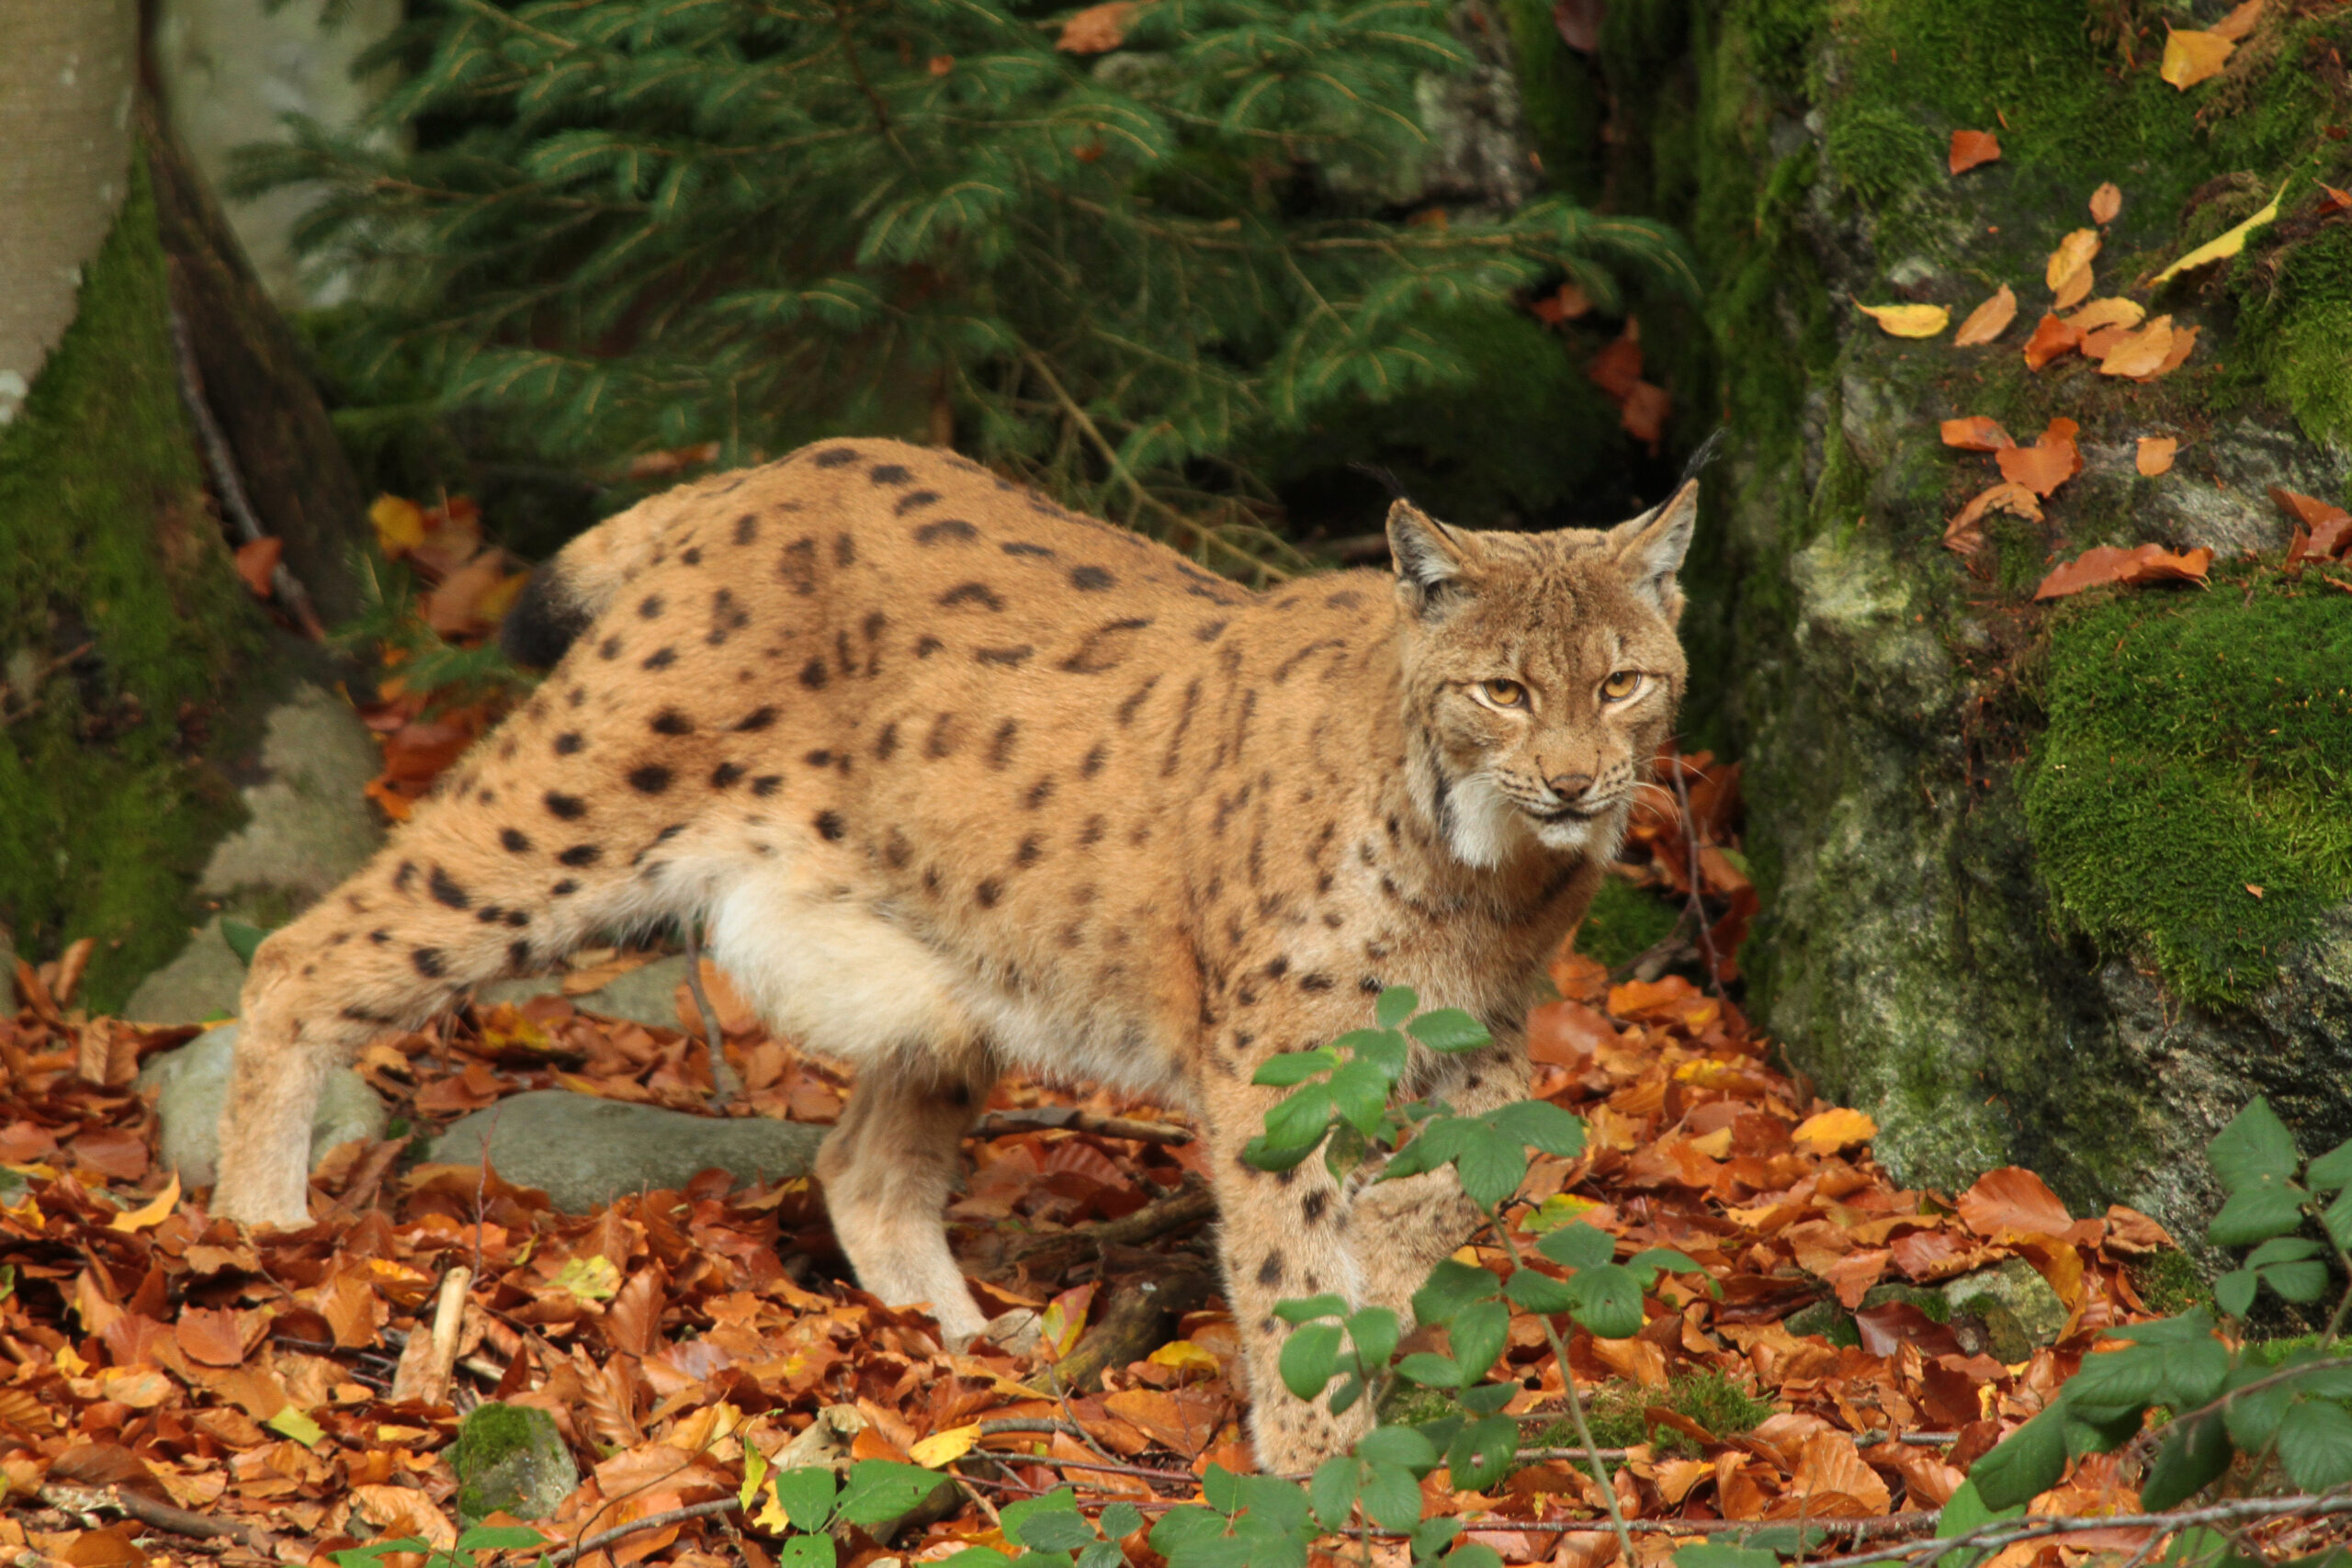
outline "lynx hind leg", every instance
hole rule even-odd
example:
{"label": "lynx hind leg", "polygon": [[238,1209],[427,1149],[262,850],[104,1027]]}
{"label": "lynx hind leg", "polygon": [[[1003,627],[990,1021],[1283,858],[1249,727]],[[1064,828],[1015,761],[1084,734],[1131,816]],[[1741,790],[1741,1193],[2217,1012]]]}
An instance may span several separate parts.
{"label": "lynx hind leg", "polygon": [[[1365,1303],[1392,1307],[1408,1330],[1413,1322],[1411,1299],[1438,1263],[1462,1247],[1482,1221],[1482,1213],[1463,1190],[1451,1168],[1434,1172],[1366,1186],[1355,1197],[1349,1218],[1362,1235],[1380,1237],[1379,1246],[1365,1249],[1364,1280]],[[1465,1058],[1445,1062],[1430,1095],[1446,1102],[1458,1114],[1477,1115],[1526,1097],[1529,1073],[1523,1041],[1514,1035]]]}
{"label": "lynx hind leg", "polygon": [[959,1167],[962,1143],[998,1074],[978,1052],[953,1054],[909,1050],[863,1064],[844,1112],[820,1149],[816,1168],[834,1231],[864,1289],[892,1305],[928,1304],[952,1348],[961,1349],[986,1327],[986,1320],[948,1247],[944,1210]]}
{"label": "lynx hind leg", "polygon": [[[507,790],[493,770],[478,783],[467,779],[425,804],[413,822],[351,880],[261,944],[243,988],[231,1088],[222,1113],[214,1213],[243,1223],[293,1227],[308,1224],[309,1129],[326,1076],[379,1033],[422,1025],[475,986],[569,952],[592,930],[663,909],[657,881],[631,869],[635,842],[607,842],[594,810],[573,797],[534,788]],[[517,797],[513,807],[489,809],[504,793]]]}
{"label": "lynx hind leg", "polygon": [[1364,1270],[1356,1247],[1364,1232],[1319,1156],[1283,1172],[1265,1172],[1241,1160],[1241,1149],[1262,1127],[1262,1116],[1279,1095],[1256,1086],[1219,1084],[1206,1089],[1204,1109],[1219,1213],[1218,1247],[1228,1301],[1240,1331],[1249,1383],[1250,1432],[1260,1466],[1276,1473],[1303,1472],[1350,1446],[1370,1429],[1374,1415],[1365,1400],[1335,1416],[1325,1394],[1303,1401],[1290,1393],[1280,1376],[1280,1357],[1292,1329],[1274,1314],[1282,1301],[1334,1292],[1355,1305],[1364,1303]]}

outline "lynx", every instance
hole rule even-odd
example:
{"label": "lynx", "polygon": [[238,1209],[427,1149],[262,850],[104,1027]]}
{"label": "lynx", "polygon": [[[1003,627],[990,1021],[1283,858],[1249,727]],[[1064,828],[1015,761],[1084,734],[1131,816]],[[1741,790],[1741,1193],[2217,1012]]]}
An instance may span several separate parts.
{"label": "lynx", "polygon": [[1476,1221],[1451,1173],[1338,1185],[1317,1159],[1273,1175],[1239,1157],[1276,1092],[1251,1083],[1259,1063],[1367,1024],[1379,990],[1398,984],[1483,1020],[1495,1042],[1477,1053],[1417,1062],[1408,1088],[1473,1114],[1525,1094],[1523,1020],[1544,962],[1588,906],[1677,705],[1686,669],[1675,631],[1697,487],[1614,530],[1518,535],[1456,530],[1398,501],[1385,523],[1395,564],[1249,592],[1136,535],[1069,512],[961,457],[884,441],[835,441],[654,498],[578,537],[533,582],[509,632],[561,661],[363,872],[261,946],[247,982],[214,1212],[254,1224],[307,1224],[306,1127],[324,1074],[381,1032],[415,1027],[488,979],[541,965],[606,929],[671,918],[706,922],[712,954],[778,1033],[858,1068],[856,1089],[818,1166],[837,1236],[864,1287],[892,1303],[927,1303],[950,1344],[968,1343],[985,1321],[949,1249],[943,1217],[965,1133],[1001,1073],[1109,1085],[1192,1111],[1213,1165],[1226,1294],[1242,1328],[1261,1463],[1294,1472],[1346,1447],[1370,1418],[1361,1403],[1342,1417],[1283,1391],[1277,1300],[1327,1292],[1397,1309]]}

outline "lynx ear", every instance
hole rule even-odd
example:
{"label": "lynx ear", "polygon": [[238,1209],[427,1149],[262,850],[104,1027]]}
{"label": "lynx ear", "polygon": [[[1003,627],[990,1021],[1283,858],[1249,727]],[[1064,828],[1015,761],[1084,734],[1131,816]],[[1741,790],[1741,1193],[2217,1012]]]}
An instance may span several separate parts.
{"label": "lynx ear", "polygon": [[1465,589],[1471,558],[1465,542],[1456,533],[1401,498],[1393,503],[1385,524],[1396,568],[1399,597],[1416,614],[1426,614],[1450,596]]}
{"label": "lynx ear", "polygon": [[1698,514],[1699,480],[1687,480],[1667,502],[1610,531],[1610,545],[1629,586],[1670,620],[1678,618],[1683,602],[1675,579],[1690,547]]}

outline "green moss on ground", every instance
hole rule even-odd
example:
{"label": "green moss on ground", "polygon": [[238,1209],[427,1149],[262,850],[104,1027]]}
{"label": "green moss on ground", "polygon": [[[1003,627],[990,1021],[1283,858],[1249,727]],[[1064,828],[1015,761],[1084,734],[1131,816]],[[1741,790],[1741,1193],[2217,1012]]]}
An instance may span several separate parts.
{"label": "green moss on ground", "polygon": [[2244,1000],[2274,978],[2278,947],[2310,932],[2321,912],[2352,896],[2352,620],[2343,595],[2309,575],[2299,583],[2265,570],[2222,567],[2211,592],[2144,592],[2081,602],[2053,616],[2045,694],[2049,728],[2037,745],[2024,799],[2039,865],[2058,908],[2106,947],[2151,958],[2174,993],[2202,1003]]}
{"label": "green moss on ground", "polygon": [[2274,275],[2253,268],[2243,290],[2247,301],[2245,324],[2268,393],[2292,409],[2306,434],[2314,441],[2352,446],[2352,229],[2338,225],[2281,252]]}
{"label": "green moss on ground", "polygon": [[1615,876],[1604,878],[1576,936],[1577,950],[1613,971],[1628,964],[1668,936],[1680,914],[1676,907],[1657,894]]}
{"label": "green moss on ground", "polygon": [[206,853],[237,810],[225,790],[191,768],[187,755],[233,662],[255,647],[259,625],[204,502],[192,438],[182,415],[169,333],[167,280],[146,170],[138,164],[111,235],[85,275],[75,321],[38,378],[19,415],[0,434],[0,658],[11,718],[0,727],[0,914],[24,952],[41,954],[85,934],[99,940],[86,985],[93,1006],[118,1005],[139,976],[164,961],[186,939],[187,894]]}
{"label": "green moss on ground", "polygon": [[[1690,1419],[1720,1439],[1747,1432],[1773,1413],[1769,1402],[1759,1400],[1721,1372],[1709,1369],[1678,1376],[1664,1389],[1611,1381],[1588,1393],[1588,1422],[1597,1447],[1623,1448],[1653,1442],[1660,1451],[1697,1453],[1699,1445],[1672,1427],[1650,1424],[1645,1412],[1661,1406]],[[1561,1422],[1532,1439],[1530,1447],[1574,1446],[1577,1442],[1572,1422]]]}
{"label": "green moss on ground", "polygon": [[2165,1248],[2133,1263],[2129,1267],[2132,1283],[2149,1312],[2161,1315],[2175,1315],[2199,1308],[2211,1308],[2213,1302],[2211,1288],[2194,1260],[2183,1252]]}

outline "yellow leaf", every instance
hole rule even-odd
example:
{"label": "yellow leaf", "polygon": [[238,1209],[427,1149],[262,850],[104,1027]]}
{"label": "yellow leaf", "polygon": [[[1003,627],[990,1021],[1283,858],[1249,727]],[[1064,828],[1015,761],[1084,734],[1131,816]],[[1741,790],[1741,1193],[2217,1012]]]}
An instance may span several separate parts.
{"label": "yellow leaf", "polygon": [[170,1215],[178,1202],[181,1191],[178,1177],[175,1171],[164,1190],[148,1203],[137,1209],[119,1212],[109,1220],[109,1228],[121,1232],[135,1232],[154,1226]]}
{"label": "yellow leaf", "polygon": [[909,1456],[917,1465],[936,1469],[963,1455],[974,1446],[980,1434],[979,1424],[975,1423],[935,1433],[916,1442],[909,1451]]}
{"label": "yellow leaf", "polygon": [[425,530],[423,512],[413,502],[387,494],[379,497],[369,509],[369,518],[374,526],[380,551],[389,558],[396,559],[424,543]]}
{"label": "yellow leaf", "polygon": [[2284,184],[2264,208],[2225,233],[2185,254],[2151,280],[2151,287],[2159,287],[2181,273],[2240,254],[2253,231],[2270,223],[2278,217],[2280,200],[2285,187]]}
{"label": "yellow leaf", "polygon": [[2145,318],[2144,308],[2131,299],[2120,297],[2108,297],[2090,301],[2066,320],[2066,324],[2085,334],[2100,328],[2110,326],[2135,327]]}
{"label": "yellow leaf", "polygon": [[2075,274],[2086,270],[2099,252],[2102,243],[2101,235],[2096,227],[2071,231],[2049,256],[2045,270],[2045,284],[2054,291],[2061,290]]}
{"label": "yellow leaf", "polygon": [[2114,376],[2146,377],[2159,370],[2173,349],[2174,337],[2171,316],[2157,316],[2140,329],[2117,339],[2099,365],[2100,374]]}
{"label": "yellow leaf", "polygon": [[1942,332],[1949,321],[1949,313],[1943,307],[1932,305],[1900,305],[1876,306],[1865,305],[1856,300],[1857,308],[1878,321],[1883,331],[1892,336],[1917,339],[1931,337]]}
{"label": "yellow leaf", "polygon": [[323,1438],[323,1431],[316,1421],[295,1405],[288,1404],[264,1424],[306,1447],[315,1448]]}
{"label": "yellow leaf", "polygon": [[750,1512],[754,1498],[763,1491],[764,1481],[770,1468],[767,1455],[755,1445],[746,1443],[743,1460],[743,1479],[739,1493],[739,1507]]}
{"label": "yellow leaf", "polygon": [[771,1490],[764,1498],[760,1508],[752,1517],[751,1522],[757,1528],[780,1535],[790,1528],[792,1520]]}
{"label": "yellow leaf", "polygon": [[2138,438],[2135,456],[2135,468],[2143,477],[2157,477],[2168,471],[2173,465],[2178,444],[2176,437],[2143,436]]}
{"label": "yellow leaf", "polygon": [[2089,209],[2095,220],[2102,225],[2111,221],[2120,213],[2122,198],[2120,187],[2111,181],[2103,183],[2097,187],[2089,200]]}
{"label": "yellow leaf", "polygon": [[2183,91],[2221,73],[2236,46],[2233,40],[2217,32],[2193,29],[2174,29],[2169,32],[2159,73],[2165,82]]}
{"label": "yellow leaf", "polygon": [[2265,6],[2265,0],[2247,0],[2234,8],[2210,30],[2217,36],[2234,41],[2244,39],[2256,25]]}
{"label": "yellow leaf", "polygon": [[1148,1361],[1182,1371],[1199,1371],[1214,1376],[1221,1371],[1221,1364],[1213,1353],[1191,1341],[1180,1339],[1161,1346],[1150,1354]]}
{"label": "yellow leaf", "polygon": [[1062,1292],[1050,1301],[1040,1320],[1041,1347],[1048,1359],[1058,1360],[1076,1346],[1085,1327],[1087,1312],[1095,1292],[1094,1283],[1089,1282]]}
{"label": "yellow leaf", "polygon": [[2017,310],[2017,301],[2013,290],[2004,283],[1996,294],[1976,307],[1962,322],[1953,340],[1955,346],[1975,346],[1994,342],[2013,322]]}
{"label": "yellow leaf", "polygon": [[575,1257],[566,1261],[554,1278],[553,1284],[580,1299],[588,1301],[608,1299],[617,1292],[621,1281],[618,1269],[609,1258],[600,1254],[584,1258]]}
{"label": "yellow leaf", "polygon": [[1867,1114],[1849,1108],[1837,1108],[1813,1116],[1798,1126],[1792,1135],[1794,1142],[1811,1152],[1825,1156],[1867,1141],[1873,1136],[1878,1129],[1873,1120]]}

